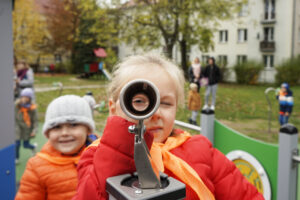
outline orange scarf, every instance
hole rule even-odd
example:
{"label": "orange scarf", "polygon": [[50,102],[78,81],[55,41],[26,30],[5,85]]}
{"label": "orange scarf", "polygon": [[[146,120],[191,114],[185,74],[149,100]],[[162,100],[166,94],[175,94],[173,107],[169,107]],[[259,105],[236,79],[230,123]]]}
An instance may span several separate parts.
{"label": "orange scarf", "polygon": [[[199,198],[201,200],[215,200],[215,197],[202,181],[202,180],[192,167],[188,165],[185,161],[181,159],[169,152],[169,151],[178,147],[191,137],[189,133],[185,132],[175,137],[169,136],[165,143],[153,143],[150,151],[151,157],[149,157],[151,163],[154,171],[158,175],[159,171],[164,172],[164,166],[173,173],[182,181],[187,185],[193,189]],[[88,146],[85,150],[91,147],[96,147],[99,145],[101,138],[99,138],[92,143],[92,144]]]}
{"label": "orange scarf", "polygon": [[62,165],[73,164],[73,163],[77,164],[80,158],[80,155],[74,156],[70,156],[62,157],[52,156],[46,153],[38,152],[37,155],[38,156],[50,162],[55,164]]}
{"label": "orange scarf", "polygon": [[21,107],[20,106],[20,111],[18,111],[23,113],[23,117],[25,124],[29,127],[31,127],[31,121],[30,117],[28,113],[29,110],[33,110],[36,109],[36,105],[32,104],[31,105],[29,108]]}
{"label": "orange scarf", "polygon": [[173,173],[182,181],[187,185],[193,189],[193,190],[201,200],[215,200],[214,196],[209,189],[205,185],[202,180],[193,168],[183,160],[169,152],[171,150],[182,145],[185,141],[191,137],[189,133],[185,132],[175,137],[169,136],[165,143],[153,143],[150,153],[152,158],[152,162],[154,163],[154,170],[158,170],[164,172],[164,166]]}

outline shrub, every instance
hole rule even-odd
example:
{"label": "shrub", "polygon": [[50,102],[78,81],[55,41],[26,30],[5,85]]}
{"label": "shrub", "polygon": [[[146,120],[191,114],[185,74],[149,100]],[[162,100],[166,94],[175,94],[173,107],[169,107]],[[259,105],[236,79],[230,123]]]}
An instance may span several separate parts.
{"label": "shrub", "polygon": [[58,73],[72,73],[73,71],[74,66],[72,64],[70,60],[66,61],[62,63],[57,63],[55,66],[55,72]]}
{"label": "shrub", "polygon": [[221,64],[220,69],[220,73],[221,77],[220,78],[220,82],[226,82],[228,79],[230,71],[229,70],[227,66],[225,65],[222,66]]}
{"label": "shrub", "polygon": [[300,56],[298,56],[298,57],[286,60],[283,63],[276,67],[277,71],[275,78],[277,84],[280,84],[284,82],[288,82],[290,85],[294,85],[299,84],[300,80]]}
{"label": "shrub", "polygon": [[237,64],[233,67],[236,75],[236,79],[237,83],[242,84],[257,84],[259,75],[263,68],[263,64],[255,61],[251,61],[252,60],[239,64]]}

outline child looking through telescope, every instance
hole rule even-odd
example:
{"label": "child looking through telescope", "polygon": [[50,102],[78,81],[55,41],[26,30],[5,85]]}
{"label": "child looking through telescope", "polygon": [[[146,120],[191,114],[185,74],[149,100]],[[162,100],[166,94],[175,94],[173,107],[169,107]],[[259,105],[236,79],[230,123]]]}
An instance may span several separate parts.
{"label": "child looking through telescope", "polygon": [[173,129],[177,108],[184,104],[184,90],[183,86],[185,81],[182,70],[168,60],[158,55],[147,54],[145,55],[131,56],[116,66],[114,70],[108,93],[110,95],[109,104],[109,116],[101,139],[89,146],[83,154],[78,164],[78,173],[79,181],[76,196],[72,199],[108,199],[108,195],[105,187],[107,178],[136,171],[133,157],[134,147],[134,134],[128,133],[128,127],[138,122],[130,118],[125,114],[121,107],[119,98],[121,89],[129,82],[136,79],[143,79],[151,82],[158,88],[160,96],[160,106],[154,114],[143,121],[146,128],[144,138],[149,148],[154,167],[165,173],[169,176],[173,177],[186,184],[186,199],[196,200],[194,199],[209,200],[213,199],[224,200],[259,200],[264,198],[242,175],[232,162],[227,159],[221,152],[214,148],[207,138],[201,135],[192,136],[188,133],[178,129]]}

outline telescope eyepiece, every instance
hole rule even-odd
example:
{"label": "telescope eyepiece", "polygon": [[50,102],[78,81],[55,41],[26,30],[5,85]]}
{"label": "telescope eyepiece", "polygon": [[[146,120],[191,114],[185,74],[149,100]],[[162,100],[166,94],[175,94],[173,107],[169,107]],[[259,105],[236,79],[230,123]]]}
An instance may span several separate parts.
{"label": "telescope eyepiece", "polygon": [[120,104],[123,111],[126,115],[133,119],[138,120],[142,120],[150,117],[155,113],[158,108],[160,104],[160,97],[159,92],[156,86],[151,82],[147,80],[141,79],[137,79],[129,82],[123,87],[120,93]]}

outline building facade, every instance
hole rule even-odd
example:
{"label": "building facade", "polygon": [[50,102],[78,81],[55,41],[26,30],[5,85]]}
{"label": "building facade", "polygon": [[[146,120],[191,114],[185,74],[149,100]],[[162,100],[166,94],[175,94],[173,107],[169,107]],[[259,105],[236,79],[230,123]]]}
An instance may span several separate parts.
{"label": "building facade", "polygon": [[[220,21],[220,26],[214,36],[214,40],[215,46],[214,51],[204,53],[195,48],[191,52],[192,57],[195,56],[200,56],[204,60],[209,56],[213,56],[221,63],[226,63],[229,68],[237,63],[244,62],[247,60],[252,60],[261,61],[264,65],[264,69],[260,76],[260,82],[274,82],[276,71],[275,66],[281,64],[284,60],[300,54],[300,0],[249,0],[248,4],[244,5],[240,11],[233,20],[227,21]],[[229,80],[235,80],[235,75],[232,70],[229,76]]]}

